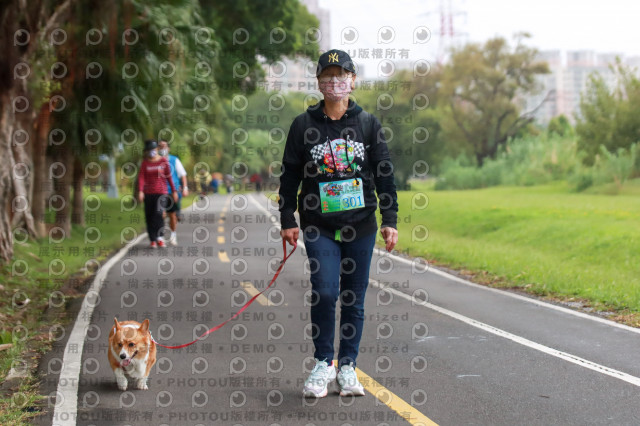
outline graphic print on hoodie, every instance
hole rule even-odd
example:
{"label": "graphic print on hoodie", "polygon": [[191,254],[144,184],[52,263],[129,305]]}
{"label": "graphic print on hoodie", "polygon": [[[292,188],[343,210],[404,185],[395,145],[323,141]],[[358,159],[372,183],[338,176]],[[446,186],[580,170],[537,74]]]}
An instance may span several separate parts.
{"label": "graphic print on hoodie", "polygon": [[362,168],[357,162],[357,160],[364,161],[365,145],[360,142],[352,141],[348,135],[346,140],[341,138],[331,140],[327,140],[324,144],[317,145],[310,150],[311,155],[318,169],[318,173],[326,175],[327,177],[346,178],[351,176]]}

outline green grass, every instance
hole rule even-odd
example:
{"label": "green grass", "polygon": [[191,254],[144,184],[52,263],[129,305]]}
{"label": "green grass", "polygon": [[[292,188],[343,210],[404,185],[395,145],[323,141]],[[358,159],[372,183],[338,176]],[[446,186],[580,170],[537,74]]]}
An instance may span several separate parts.
{"label": "green grass", "polygon": [[[413,185],[414,191],[425,192],[429,198],[428,208],[421,210],[411,210],[411,200],[415,192],[399,192],[400,220],[410,216],[410,223],[399,223],[400,239],[397,249],[455,268],[468,270],[473,274],[489,274],[493,285],[507,287],[516,286],[537,294],[589,300],[596,308],[640,312],[640,276],[638,272],[638,254],[640,250],[640,199],[633,188],[629,191],[632,195],[579,194],[570,192],[569,187],[563,183],[530,187],[496,187],[478,190],[456,191],[434,191],[429,184],[417,183]],[[428,240],[421,242],[412,240],[412,229],[421,223],[429,229]]]}
{"label": "green grass", "polygon": [[[29,241],[23,244],[18,243],[14,245],[14,260],[23,260],[27,262],[29,267],[29,273],[23,277],[15,276],[9,279],[9,283],[20,284],[28,288],[34,286],[51,289],[57,288],[71,275],[76,273],[86,266],[91,270],[91,265],[84,265],[91,259],[103,260],[115,250],[121,246],[121,232],[126,228],[132,228],[137,234],[144,231],[144,214],[140,205],[132,211],[121,211],[121,199],[108,199],[104,193],[84,194],[100,201],[99,206],[95,211],[85,211],[85,227],[73,225],[71,235],[60,242],[46,238],[35,241]],[[62,261],[66,272],[58,276],[54,274],[58,271],[54,264],[51,273],[49,268],[50,262],[58,259]],[[88,201],[89,206],[93,208],[97,207],[99,202]],[[48,223],[53,222],[53,216],[49,211],[47,218]],[[132,233],[125,233],[124,238],[131,238]],[[85,242],[85,234],[86,230],[89,240]]]}

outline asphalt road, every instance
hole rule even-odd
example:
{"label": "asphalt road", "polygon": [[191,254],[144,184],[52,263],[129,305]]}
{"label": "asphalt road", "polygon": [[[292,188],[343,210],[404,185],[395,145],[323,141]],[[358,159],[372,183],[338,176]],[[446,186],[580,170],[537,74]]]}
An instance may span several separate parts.
{"label": "asphalt road", "polygon": [[89,292],[91,316],[81,314],[42,363],[43,387],[50,396],[51,413],[38,419],[38,424],[121,425],[363,425],[424,424],[463,425],[635,425],[640,424],[640,333],[636,330],[510,293],[475,286],[428,267],[419,259],[393,257],[377,251],[374,255],[358,369],[368,394],[360,398],[342,398],[334,393],[320,400],[304,400],[300,394],[313,356],[306,299],[311,286],[302,245],[288,262],[274,286],[235,320],[187,349],[158,349],[158,362],[151,372],[148,391],[119,391],[107,359],[107,337],[115,315],[121,320],[150,318],[153,335],[161,343],[171,345],[184,343],[231,316],[249,298],[267,285],[282,256],[275,205],[259,194],[215,195],[195,205],[178,229],[179,248],[151,251],[144,238],[111,264],[98,295]]}

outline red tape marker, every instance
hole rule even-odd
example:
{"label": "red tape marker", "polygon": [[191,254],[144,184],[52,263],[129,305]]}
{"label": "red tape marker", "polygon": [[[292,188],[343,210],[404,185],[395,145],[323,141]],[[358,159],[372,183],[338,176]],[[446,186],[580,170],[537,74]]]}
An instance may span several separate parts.
{"label": "red tape marker", "polygon": [[297,247],[297,242],[294,242],[291,252],[287,254],[286,249],[286,243],[283,239],[283,248],[284,256],[279,267],[267,287],[254,296],[234,314],[229,318],[223,322],[205,332],[193,341],[185,344],[174,346],[167,346],[159,343],[151,336],[152,340],[159,346],[169,349],[180,349],[191,345],[202,339],[206,336],[216,331],[221,328],[227,323],[237,317],[253,303],[257,297],[258,297],[271,287],[279,275],[289,257],[293,254]]}

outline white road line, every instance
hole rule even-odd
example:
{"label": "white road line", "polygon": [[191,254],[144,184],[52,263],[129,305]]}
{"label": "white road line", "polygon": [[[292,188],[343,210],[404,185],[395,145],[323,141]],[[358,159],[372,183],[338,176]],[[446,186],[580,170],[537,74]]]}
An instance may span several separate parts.
{"label": "white road line", "polygon": [[[564,307],[556,305],[530,297],[525,296],[501,289],[489,287],[474,283],[446,272],[429,265],[428,271],[446,278],[471,287],[491,292],[523,301],[550,309],[590,320],[636,333],[640,335],[640,328],[636,328],[603,318],[577,311]],[[388,253],[381,249],[375,248],[375,253],[383,257],[389,257],[411,266],[415,260],[411,260],[403,257]]]}
{"label": "white road line", "polygon": [[[53,426],[76,425],[78,392],[78,386],[81,368],[81,362],[86,334],[96,305],[88,302],[87,295],[99,295],[104,281],[111,267],[123,258],[128,250],[142,239],[148,235],[144,233],[124,247],[114,256],[101,266],[84,298],[65,348],[63,360],[63,366],[58,381],[53,422]],[[73,352],[70,348],[74,345]]]}
{"label": "white road line", "polygon": [[411,296],[395,289],[381,285],[377,280],[370,279],[370,284],[382,289],[407,300],[413,302],[417,305],[425,307],[485,331],[539,351],[567,361],[575,364],[624,381],[636,386],[640,386],[640,378],[590,361],[585,359],[532,341],[457,313],[452,311],[427,302],[414,300]]}
{"label": "white road line", "polygon": [[[370,278],[370,283],[376,287],[381,288],[409,301],[414,301],[419,305],[423,306],[472,326],[522,345],[592,370],[618,379],[640,387],[640,378],[593,362],[579,357],[532,341],[449,310],[427,302],[415,301],[410,295],[389,287],[385,287],[376,280]],[[516,296],[525,301],[535,303],[542,306],[561,310],[573,314],[582,314],[577,312],[506,292],[499,292],[503,295]],[[464,280],[434,268],[429,268],[430,271],[465,284],[470,284],[481,289],[499,291],[494,289],[481,286]],[[409,260],[375,249],[377,255],[393,257],[405,263],[412,264]],[[621,326],[617,323],[584,314],[578,316],[594,320],[601,320],[608,325]],[[262,206],[250,195],[251,201],[267,214],[274,216]],[[623,326],[634,331],[639,331],[631,327]],[[304,244],[299,241],[300,245],[304,248]]]}

